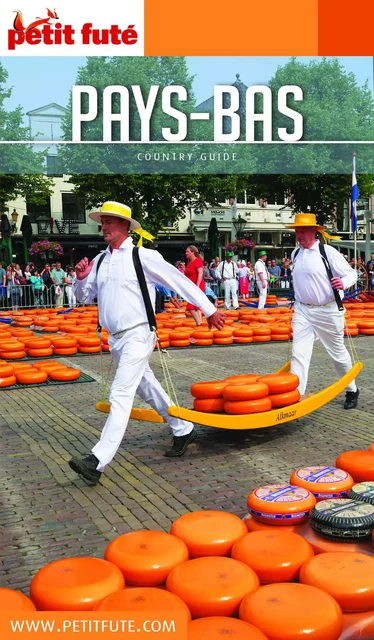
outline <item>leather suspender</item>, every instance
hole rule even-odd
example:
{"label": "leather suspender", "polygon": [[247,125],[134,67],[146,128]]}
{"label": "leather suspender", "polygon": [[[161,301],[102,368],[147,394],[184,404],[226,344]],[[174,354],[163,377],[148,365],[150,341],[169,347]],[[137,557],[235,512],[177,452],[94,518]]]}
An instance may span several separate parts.
{"label": "leather suspender", "polygon": [[[138,247],[133,247],[132,257],[134,266],[138,280],[142,295],[147,315],[150,331],[156,331],[156,321],[153,306],[150,297],[144,274],[143,268],[140,260]],[[105,251],[100,257],[97,263],[96,272],[96,277],[100,267],[103,260],[105,256]],[[98,325],[97,330],[99,332],[101,331],[101,327],[102,326]]]}

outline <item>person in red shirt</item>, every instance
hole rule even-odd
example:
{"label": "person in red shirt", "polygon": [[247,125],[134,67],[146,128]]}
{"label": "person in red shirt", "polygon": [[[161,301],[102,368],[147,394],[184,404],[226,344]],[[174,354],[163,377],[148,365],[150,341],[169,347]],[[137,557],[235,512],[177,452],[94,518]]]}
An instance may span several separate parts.
{"label": "person in red shirt", "polygon": [[[195,246],[191,245],[186,250],[187,263],[185,269],[185,275],[205,293],[205,283],[203,277],[203,261],[199,254],[198,250]],[[200,309],[192,304],[188,303],[187,308],[190,312],[198,327],[202,324],[202,315]]]}

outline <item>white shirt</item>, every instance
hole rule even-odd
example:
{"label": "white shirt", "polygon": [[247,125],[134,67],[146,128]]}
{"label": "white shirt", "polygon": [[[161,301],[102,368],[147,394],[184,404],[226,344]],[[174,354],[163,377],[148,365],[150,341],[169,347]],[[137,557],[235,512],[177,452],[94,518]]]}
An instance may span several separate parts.
{"label": "white shirt", "polygon": [[[122,244],[119,249],[115,249],[111,252],[108,245],[97,276],[96,277],[97,263],[101,254],[95,257],[95,262],[89,275],[83,280],[74,279],[72,283],[73,292],[79,301],[83,303],[88,303],[97,296],[98,300],[99,318],[100,325],[104,327],[112,334],[131,328],[143,323],[148,323],[146,311],[132,258],[133,243],[131,238],[127,238]],[[178,293],[191,303],[199,307],[207,317],[215,313],[216,309],[201,290],[176,268],[165,261],[157,251],[140,247],[139,254],[152,303],[155,304],[155,285],[159,284]]]}
{"label": "white shirt", "polygon": [[239,269],[239,277],[242,278],[249,277],[250,275],[250,271],[248,267],[246,266],[241,266]]}
{"label": "white shirt", "polygon": [[269,276],[266,265],[265,264],[263,260],[259,259],[258,259],[255,264],[255,275],[257,284],[261,285],[262,283],[260,277],[259,279],[259,274],[262,273],[263,275],[264,281],[268,281],[269,280]]}
{"label": "white shirt", "polygon": [[223,278],[227,280],[231,279],[235,279],[239,271],[237,266],[234,261],[229,262],[225,261],[220,262],[216,270],[219,278],[221,279]]}
{"label": "white shirt", "polygon": [[[325,266],[319,250],[319,241],[317,240],[310,249],[306,249],[301,246],[296,258],[294,259],[295,249],[292,253],[291,258],[293,265],[292,275],[293,277],[293,286],[296,300],[305,304],[320,305],[324,305],[335,300],[333,290],[330,282],[328,278]],[[349,288],[355,284],[357,280],[357,273],[349,264],[338,250],[329,245],[324,245],[327,257],[333,276],[341,278],[345,289]],[[339,290],[340,298],[344,297],[343,291]]]}

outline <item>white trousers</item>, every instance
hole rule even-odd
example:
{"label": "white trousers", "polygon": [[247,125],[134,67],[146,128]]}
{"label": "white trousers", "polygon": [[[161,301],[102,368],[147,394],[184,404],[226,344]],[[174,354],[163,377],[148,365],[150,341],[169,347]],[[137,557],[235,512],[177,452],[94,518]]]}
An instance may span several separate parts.
{"label": "white trousers", "polygon": [[261,283],[260,281],[257,285],[257,286],[259,290],[259,298],[258,307],[259,309],[263,309],[265,307],[267,294],[267,287],[263,288]]}
{"label": "white trousers", "polygon": [[234,309],[239,307],[238,300],[237,279],[228,279],[223,282],[224,287],[225,297],[225,308],[230,310],[231,304],[231,298]]}
{"label": "white trousers", "polygon": [[125,433],[136,393],[146,402],[152,406],[169,424],[172,429],[174,436],[182,436],[191,432],[193,428],[192,423],[169,416],[168,409],[173,403],[156,378],[148,363],[149,358],[154,350],[155,336],[150,332],[148,324],[143,324],[130,330],[117,341],[110,335],[109,342],[114,359],[118,366],[112,385],[109,400],[111,404],[111,409],[105,424],[99,441],[91,451],[99,460],[98,470],[103,471],[105,466],[111,462],[120,446]]}
{"label": "white trousers", "polygon": [[[293,343],[292,350],[291,371],[299,376],[300,383],[298,388],[301,394],[305,393],[308,378],[308,374],[316,333],[331,358],[338,378],[340,378],[350,370],[352,366],[351,358],[344,344],[344,313],[339,311],[335,301],[324,307],[309,307],[299,302],[295,302],[292,325],[293,329]],[[347,391],[356,391],[357,387],[354,380],[347,387]]]}
{"label": "white trousers", "polygon": [[73,292],[72,287],[71,285],[67,285],[65,288],[67,296],[68,302],[69,307],[71,308],[76,306],[76,298]]}

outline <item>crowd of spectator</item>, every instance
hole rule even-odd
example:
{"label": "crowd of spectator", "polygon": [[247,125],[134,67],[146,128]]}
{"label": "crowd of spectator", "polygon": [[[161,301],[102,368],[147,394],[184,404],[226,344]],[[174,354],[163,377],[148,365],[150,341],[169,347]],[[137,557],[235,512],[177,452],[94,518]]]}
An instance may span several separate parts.
{"label": "crowd of spectator", "polygon": [[72,290],[72,281],[75,276],[74,266],[68,265],[63,269],[60,262],[52,263],[46,263],[43,268],[38,268],[33,262],[29,262],[22,266],[17,263],[12,263],[7,266],[0,262],[0,307],[9,308],[16,310],[20,307],[33,307],[37,308],[52,307],[62,307],[66,301],[69,307],[76,307],[76,300]]}

